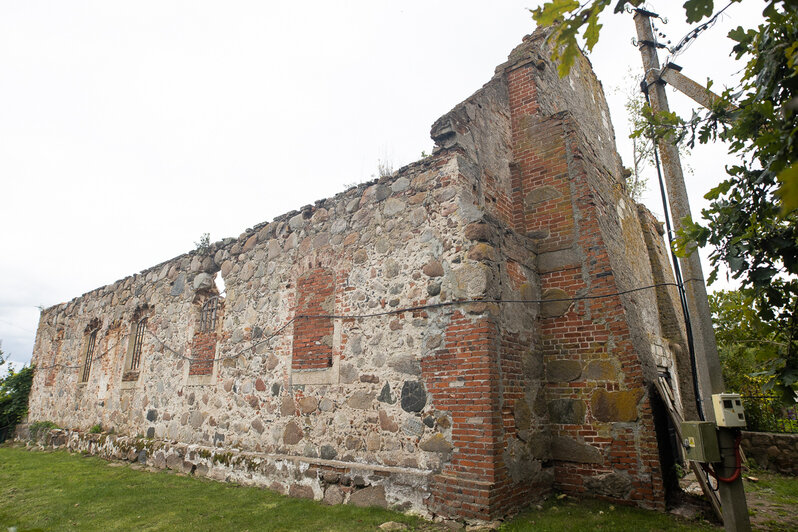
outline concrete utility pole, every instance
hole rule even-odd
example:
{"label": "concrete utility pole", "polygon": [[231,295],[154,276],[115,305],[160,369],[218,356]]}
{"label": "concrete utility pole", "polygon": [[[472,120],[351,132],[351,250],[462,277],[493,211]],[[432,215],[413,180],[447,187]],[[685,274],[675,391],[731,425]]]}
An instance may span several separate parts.
{"label": "concrete utility pole", "polygon": [[[679,260],[683,274],[687,303],[692,325],[693,337],[697,360],[700,387],[703,397],[702,408],[708,420],[714,421],[714,414],[707,394],[724,392],[724,386],[711,317],[701,262],[696,250],[687,257]],[[643,10],[636,10],[634,17],[638,38],[638,43],[645,72],[645,80],[649,87],[649,94],[652,110],[656,113],[669,111],[664,82],[660,81],[660,66],[650,19],[651,14]],[[677,233],[683,226],[683,220],[691,215],[688,197],[684,180],[677,146],[667,139],[661,139],[657,143],[661,158],[674,229]]]}
{"label": "concrete utility pole", "polygon": [[[724,392],[724,385],[702,269],[697,251],[693,251],[688,257],[679,259],[683,274],[685,294],[692,328],[699,383],[703,402],[701,406],[707,420],[715,422],[715,416],[708,396]],[[664,82],[658,58],[656,42],[650,20],[656,14],[637,8],[634,15],[639,49],[641,54],[652,110],[656,113],[669,111]],[[656,143],[660,153],[667,190],[668,200],[675,231],[679,231],[683,226],[682,221],[691,214],[677,146],[671,140],[661,139]],[[742,479],[739,474],[734,482],[718,482],[725,529],[729,531],[751,531]],[[736,469],[734,450],[734,434],[731,429],[720,427],[717,437],[721,448],[722,464],[715,464],[719,476],[726,478],[732,477]],[[678,77],[682,81],[683,76],[673,76],[674,72],[669,72],[666,76]]]}

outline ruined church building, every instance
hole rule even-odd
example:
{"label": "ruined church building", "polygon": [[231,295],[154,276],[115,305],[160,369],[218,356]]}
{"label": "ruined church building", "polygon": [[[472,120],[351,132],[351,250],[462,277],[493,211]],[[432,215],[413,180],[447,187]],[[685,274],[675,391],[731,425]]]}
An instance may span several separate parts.
{"label": "ruined church building", "polygon": [[[432,125],[435,153],[396,172],[243,232],[42,311],[33,356],[37,368],[30,400],[29,422],[49,420],[66,429],[59,438],[70,448],[272,489],[328,502],[383,506],[462,520],[488,520],[507,515],[553,490],[596,496],[649,508],[664,509],[670,467],[666,423],[652,384],[658,375],[668,375],[685,406],[692,402],[690,381],[677,376],[676,365],[683,367],[683,330],[660,224],[627,194],[605,97],[587,59],[580,56],[569,76],[560,80],[544,46],[540,31],[516,48],[487,84]],[[219,275],[225,281],[223,294],[215,286]],[[111,434],[90,434],[96,424]]]}

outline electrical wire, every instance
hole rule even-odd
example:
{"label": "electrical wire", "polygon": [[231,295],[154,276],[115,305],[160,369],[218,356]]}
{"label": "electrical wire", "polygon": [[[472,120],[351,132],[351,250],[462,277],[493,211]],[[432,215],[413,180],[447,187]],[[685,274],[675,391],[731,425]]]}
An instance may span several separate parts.
{"label": "electrical wire", "polygon": [[[75,365],[71,365],[58,363],[55,363],[49,366],[36,366],[36,370],[41,370],[57,368],[59,367],[65,369],[79,369],[84,367],[84,364]],[[92,364],[96,361],[101,359],[112,352],[119,344],[118,340],[116,343],[108,347],[103,351],[99,355],[92,357]]]}
{"label": "electrical wire", "polygon": [[718,474],[713,465],[713,467],[701,462],[701,466],[704,471],[718,482],[729,483],[733,483],[740,477],[742,469],[742,458],[740,450],[740,446],[742,438],[742,433],[738,429],[734,443],[735,465],[734,472],[728,477],[723,477]]}
{"label": "electrical wire", "polygon": [[[244,349],[252,351],[277,336],[293,323],[299,320],[308,319],[329,319],[356,320],[387,316],[413,312],[482,303],[497,304],[538,304],[560,302],[574,302],[599,299],[619,296],[642,291],[664,287],[680,287],[677,283],[664,282],[605,294],[588,295],[566,298],[538,299],[471,299],[457,300],[406,307],[371,313],[361,314],[303,314],[295,316],[279,327],[263,339]],[[145,332],[156,339],[163,349],[184,360],[206,363],[241,357],[241,353],[212,358],[199,358],[184,355],[171,347],[157,335],[148,328]],[[40,370],[57,368],[70,369],[84,368],[84,364],[76,365],[71,365],[56,363],[49,366],[36,366]],[[114,350],[120,343],[116,342],[113,346],[107,348],[97,356],[93,358],[92,362],[99,360]]]}
{"label": "electrical wire", "polygon": [[735,2],[731,1],[705,22],[697,26],[688,32],[676,45],[669,49],[671,55],[666,59],[665,64],[672,60],[679,55],[688,49],[701,33],[715,25],[720,16]]}
{"label": "electrical wire", "polygon": [[[656,142],[652,142],[653,146],[653,151],[660,189],[663,208],[674,271],[677,283],[682,311],[685,322],[685,326],[692,376],[697,412],[701,421],[705,421],[705,415],[703,409],[703,401],[698,380],[697,364],[692,326],[679,261],[673,249],[673,232],[670,220],[666,191]],[[647,103],[650,107],[649,86],[644,79],[640,86]],[[650,124],[652,139],[654,138],[654,127]],[[698,279],[689,279],[693,281]]]}

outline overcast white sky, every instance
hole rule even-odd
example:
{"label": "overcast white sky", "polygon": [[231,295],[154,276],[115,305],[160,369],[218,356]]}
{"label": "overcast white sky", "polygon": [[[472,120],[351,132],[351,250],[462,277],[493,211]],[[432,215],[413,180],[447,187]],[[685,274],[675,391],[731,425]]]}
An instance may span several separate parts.
{"label": "overcast white sky", "polygon": [[[0,1],[0,340],[11,361],[29,362],[41,305],[47,308],[188,251],[205,231],[218,240],[371,178],[380,159],[398,168],[432,149],[429,128],[436,119],[481,87],[534,25],[527,8],[539,4],[534,0],[493,2],[416,0],[324,2],[186,1]],[[628,166],[632,157],[622,97],[613,90],[635,83],[626,72],[641,73],[639,53],[630,43],[635,31],[630,15],[606,15],[601,40],[590,57],[608,95],[620,153]],[[760,1],[732,5],[727,16],[678,59],[684,74],[702,82],[710,76],[720,88],[742,67],[727,57],[731,46],[725,38],[728,28],[756,23],[762,8]],[[723,177],[723,164],[730,161],[722,147],[697,149],[689,162],[695,171],[687,182],[695,217],[703,204],[701,196]],[[659,1],[648,6],[668,8],[671,22],[661,28],[675,44],[689,29],[673,2]],[[659,215],[662,210],[653,178],[644,202]],[[689,116],[690,100],[671,92],[671,106]]]}

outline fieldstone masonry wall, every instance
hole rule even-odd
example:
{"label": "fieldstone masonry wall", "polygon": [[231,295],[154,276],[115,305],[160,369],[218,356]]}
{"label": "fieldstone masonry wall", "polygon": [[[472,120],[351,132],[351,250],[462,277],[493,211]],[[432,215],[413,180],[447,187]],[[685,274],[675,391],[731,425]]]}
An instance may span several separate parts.
{"label": "fieldstone masonry wall", "polygon": [[[660,309],[654,283],[670,281],[661,240],[644,237],[656,233],[656,221],[641,214],[625,192],[606,104],[587,60],[582,57],[569,77],[560,81],[537,32],[516,49],[488,84],[433,125],[434,154],[376,181],[353,188],[198,251],[191,252],[42,312],[34,353],[37,372],[30,401],[30,421],[49,420],[69,429],[61,436],[70,447],[218,477],[266,485],[286,493],[338,503],[361,501],[461,519],[484,520],[504,515],[556,488],[660,509],[665,504],[650,386],[659,371],[675,375],[676,322]],[[82,383],[85,329],[93,319],[100,327],[87,381]],[[137,326],[147,316],[138,369],[130,370]],[[216,297],[217,320],[210,329],[203,308]],[[114,430],[118,436],[84,434],[95,424]],[[222,276],[227,291],[217,294],[214,277]]]}
{"label": "fieldstone masonry wall", "polygon": [[754,432],[743,431],[741,445],[746,457],[753,460],[757,466],[781,473],[794,476],[798,475],[798,434]]}

